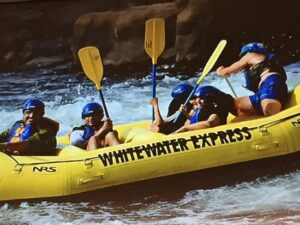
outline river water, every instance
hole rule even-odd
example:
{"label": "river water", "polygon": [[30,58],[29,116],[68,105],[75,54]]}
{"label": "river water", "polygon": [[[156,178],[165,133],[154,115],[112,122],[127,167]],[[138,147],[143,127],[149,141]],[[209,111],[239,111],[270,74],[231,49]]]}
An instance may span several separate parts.
{"label": "river water", "polygon": [[[154,202],[146,198],[142,200],[123,202],[106,202],[96,203],[88,199],[80,203],[69,202],[57,203],[44,201],[32,202],[23,201],[18,203],[0,203],[0,224],[110,224],[114,225],[125,224],[273,224],[300,224],[300,170],[292,173],[270,178],[259,178],[253,181],[206,190],[201,189],[188,192],[182,197],[175,199],[168,200],[157,198]],[[45,101],[46,107],[46,115],[60,122],[59,136],[67,134],[73,126],[81,124],[81,109],[84,104],[93,100],[100,102],[97,90],[93,84],[80,74],[57,75],[50,70],[41,70],[33,73],[12,73],[0,74],[0,110],[2,117],[0,132],[9,127],[17,120],[21,119],[21,106],[28,97],[38,97]],[[114,124],[119,124],[147,119],[151,119],[152,111],[148,102],[151,97],[151,76],[137,79],[124,79],[121,74],[109,79],[103,78],[103,91],[108,109]],[[157,81],[157,93],[162,113],[166,114],[169,101],[171,100],[170,91],[180,80],[165,74],[157,74],[161,79]],[[300,83],[300,62],[285,66],[288,76],[288,84],[290,90]],[[230,90],[225,81],[212,72],[204,80],[202,84],[215,86],[230,94]],[[241,86],[244,82],[241,73],[229,78],[238,96],[249,95],[248,91]],[[195,74],[195,76],[186,81],[194,85],[201,74]]]}

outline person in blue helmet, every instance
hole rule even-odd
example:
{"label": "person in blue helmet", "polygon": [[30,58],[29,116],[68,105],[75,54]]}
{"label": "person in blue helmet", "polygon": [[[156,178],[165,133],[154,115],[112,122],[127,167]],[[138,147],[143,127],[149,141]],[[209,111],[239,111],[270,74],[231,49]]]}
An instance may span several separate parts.
{"label": "person in blue helmet", "polygon": [[266,47],[262,43],[253,42],[242,47],[239,60],[228,67],[224,67],[222,66],[217,69],[217,72],[220,76],[227,77],[239,71],[244,71],[246,82],[246,86],[249,90],[254,92],[254,95],[236,98],[235,103],[238,110],[238,115],[244,115],[258,114],[268,116],[273,115],[281,111],[283,106],[287,99],[288,95],[288,90],[286,82],[287,77],[283,66],[275,59],[274,55],[269,53]]}
{"label": "person in blue helmet", "polygon": [[[169,105],[168,109],[167,118],[163,118],[160,112],[158,101],[158,99],[156,98],[151,99],[150,103],[154,108],[154,120],[152,124],[149,129],[150,130],[154,132],[159,132],[165,134],[169,134],[175,131],[179,128],[185,123],[186,119],[185,115],[181,114],[177,120],[175,124],[174,121],[178,114],[180,108],[185,102],[188,97],[193,90],[193,86],[189,84],[185,83],[183,83],[176,85],[173,89],[171,95],[173,98]],[[192,104],[188,103],[187,106],[187,110],[193,109],[192,108]]]}
{"label": "person in blue helmet", "polygon": [[204,86],[196,89],[194,96],[195,100],[193,102],[194,107],[193,112],[190,116],[185,109],[186,108],[182,108],[183,112],[187,117],[189,121],[180,128],[173,133],[179,133],[187,131],[191,131],[195,130],[208,128],[226,124],[227,122],[227,117],[229,113],[236,115],[236,111],[234,102],[234,98],[229,94],[227,94],[212,86]]}
{"label": "person in blue helmet", "polygon": [[70,135],[70,144],[89,151],[101,148],[121,144],[116,131],[113,131],[112,121],[109,119],[102,121],[104,115],[102,106],[96,102],[92,102],[87,104],[83,107],[81,116],[84,123],[81,127],[74,127]]}
{"label": "person in blue helmet", "polygon": [[11,128],[4,132],[0,133],[0,150],[9,154],[20,155],[56,155],[56,135],[59,129],[59,123],[47,117],[44,117],[45,109],[45,105],[41,100],[37,99],[30,99],[25,102],[22,108],[23,112],[23,116],[22,120],[17,121]]}

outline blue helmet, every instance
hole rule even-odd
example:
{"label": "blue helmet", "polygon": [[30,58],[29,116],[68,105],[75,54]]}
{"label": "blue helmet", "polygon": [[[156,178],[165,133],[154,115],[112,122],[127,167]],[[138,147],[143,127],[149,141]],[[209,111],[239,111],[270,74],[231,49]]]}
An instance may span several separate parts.
{"label": "blue helmet", "polygon": [[212,86],[204,86],[202,87],[198,87],[195,92],[194,95],[194,97],[199,97],[201,99],[205,99],[203,100],[207,99],[207,97],[211,96],[215,96],[219,94],[220,92],[220,90]]}
{"label": "blue helmet", "polygon": [[181,84],[179,84],[174,87],[171,94],[172,97],[181,101],[184,102],[188,97],[193,90],[193,86],[189,84],[185,83]]}
{"label": "blue helmet", "polygon": [[82,110],[82,119],[84,119],[84,118],[93,114],[94,114],[98,115],[100,119],[102,119],[104,115],[102,106],[100,104],[93,102],[94,103],[89,103],[84,106]]}
{"label": "blue helmet", "polygon": [[247,44],[243,46],[239,55],[241,57],[245,55],[250,52],[260,53],[263,54],[268,55],[268,53],[267,48],[261,43],[253,42],[248,44]]}
{"label": "blue helmet", "polygon": [[44,115],[45,111],[45,107],[44,103],[40,100],[36,98],[34,99],[30,99],[25,102],[22,108],[24,114],[25,109],[26,110],[34,110],[38,112],[43,115]]}

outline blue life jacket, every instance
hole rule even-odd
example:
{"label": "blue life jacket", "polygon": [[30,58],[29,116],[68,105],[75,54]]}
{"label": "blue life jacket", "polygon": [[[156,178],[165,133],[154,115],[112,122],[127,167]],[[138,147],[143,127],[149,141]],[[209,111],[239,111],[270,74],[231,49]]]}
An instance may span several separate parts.
{"label": "blue life jacket", "polygon": [[83,136],[84,141],[86,141],[90,139],[95,133],[96,129],[94,127],[87,125],[83,125],[79,127],[75,127],[73,130],[73,131],[76,130],[82,130],[84,131]]}
{"label": "blue life jacket", "polygon": [[201,111],[202,107],[199,107],[195,109],[193,115],[191,116],[189,120],[190,122],[190,124],[194,124],[200,121],[197,119],[199,119],[199,115]]}
{"label": "blue life jacket", "polygon": [[17,121],[12,128],[10,132],[9,136],[7,140],[7,142],[16,142],[25,141],[29,139],[29,137],[31,137],[33,133],[33,128],[31,124],[25,126],[24,122],[22,121]]}
{"label": "blue life jacket", "polygon": [[221,125],[226,124],[229,111],[228,112],[229,108],[225,107],[225,101],[217,105],[217,103],[216,102],[204,103],[204,105],[203,106],[196,109],[190,119],[190,124],[193,124],[199,122],[208,120],[208,119],[212,114],[216,114],[219,116]]}

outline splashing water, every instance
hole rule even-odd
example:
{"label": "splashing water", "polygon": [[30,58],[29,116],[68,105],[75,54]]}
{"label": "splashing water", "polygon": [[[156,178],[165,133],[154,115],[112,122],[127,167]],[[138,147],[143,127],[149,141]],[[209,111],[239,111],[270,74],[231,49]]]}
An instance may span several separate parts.
{"label": "splashing water", "polygon": [[[0,224],[106,224],[206,224],[300,224],[300,218],[300,171],[273,178],[261,178],[251,182],[247,182],[232,186],[228,186],[207,190],[199,190],[188,192],[181,199],[150,201],[146,199],[139,202],[135,201],[123,203],[118,202],[92,203],[88,201],[80,203],[56,203],[43,201],[39,202],[5,203],[0,206]],[[14,74],[10,73],[0,74],[0,100],[2,120],[0,127],[1,132],[9,127],[17,120],[21,119],[21,106],[27,98],[38,97],[45,101],[46,107],[46,115],[60,122],[59,136],[67,134],[73,126],[81,124],[81,110],[84,104],[91,101],[100,102],[96,88],[90,81],[73,74],[60,76],[54,75],[46,71],[39,71],[39,74]],[[119,124],[148,119],[152,116],[151,107],[148,103],[151,97],[151,79],[149,75],[145,78],[137,80],[131,79],[113,82],[108,79],[103,81],[103,91],[109,112],[114,124]],[[157,92],[162,114],[165,115],[171,98],[170,91],[180,80],[166,76],[163,80],[157,81]],[[290,89],[300,83],[300,62],[285,67],[288,77],[287,83]],[[225,81],[212,72],[203,80],[202,85],[212,85],[230,94],[230,90]],[[248,91],[241,86],[244,82],[242,74],[238,74],[229,79],[238,96],[249,95]],[[194,85],[201,74],[196,74],[186,82]]]}

